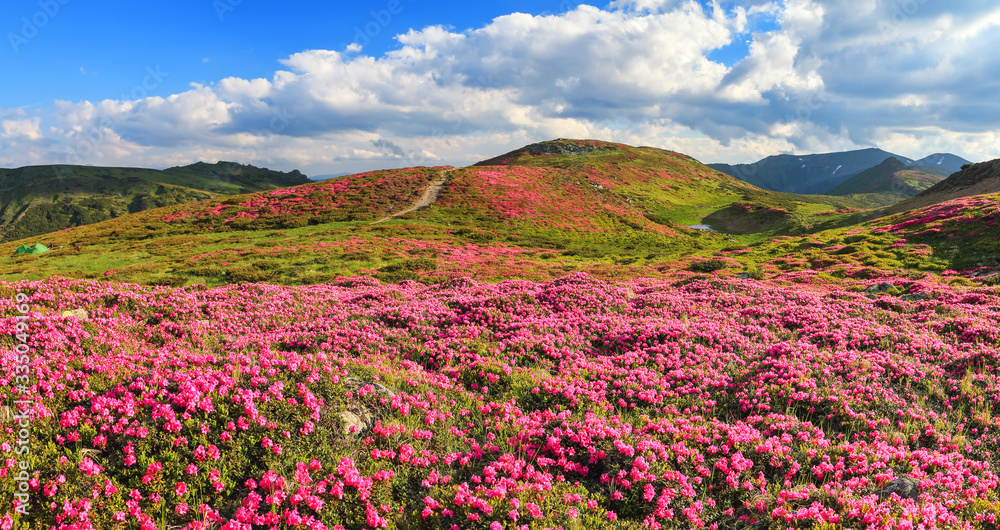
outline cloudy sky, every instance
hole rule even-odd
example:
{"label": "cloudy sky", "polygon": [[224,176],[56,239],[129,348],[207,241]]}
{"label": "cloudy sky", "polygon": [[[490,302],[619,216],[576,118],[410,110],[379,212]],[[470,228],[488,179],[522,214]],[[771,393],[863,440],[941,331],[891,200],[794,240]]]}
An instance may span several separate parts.
{"label": "cloudy sky", "polygon": [[678,150],[705,162],[750,162],[772,154],[828,152],[876,146],[912,158],[948,151],[974,161],[1000,158],[1000,8],[994,0],[687,0],[619,0],[586,4],[568,0],[470,2],[466,1],[382,0],[367,3],[239,0],[102,0],[9,0],[0,5],[0,72],[0,167],[56,163],[156,167],[228,160],[315,175],[417,165],[468,164],[533,142],[561,137],[602,139]]}

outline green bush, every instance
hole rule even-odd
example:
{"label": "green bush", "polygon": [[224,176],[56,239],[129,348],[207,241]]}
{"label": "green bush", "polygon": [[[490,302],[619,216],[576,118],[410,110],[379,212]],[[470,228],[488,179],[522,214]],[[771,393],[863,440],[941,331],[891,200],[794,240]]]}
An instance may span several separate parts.
{"label": "green bush", "polygon": [[424,277],[416,271],[431,272],[437,270],[437,262],[431,258],[412,258],[384,266],[378,269],[377,278],[384,283],[395,283],[406,280],[417,281],[423,283],[432,283],[438,278],[431,276]]}
{"label": "green bush", "polygon": [[563,251],[561,255],[568,256],[577,256],[585,258],[602,258],[607,256],[607,253],[598,249],[591,247],[583,247]]}
{"label": "green bush", "polygon": [[237,218],[229,221],[228,225],[231,229],[236,230],[244,230],[249,228],[252,222],[252,219],[245,217]]}
{"label": "green bush", "polygon": [[251,267],[240,267],[230,269],[226,271],[226,276],[229,282],[234,283],[243,283],[241,282],[254,283],[263,282],[271,280],[276,275],[271,271],[266,271]]}
{"label": "green bush", "polygon": [[372,260],[375,256],[370,253],[362,251],[350,251],[342,254],[340,258],[345,261],[353,261],[366,262]]}
{"label": "green bush", "polygon": [[302,215],[298,216],[287,216],[282,218],[279,224],[280,228],[297,228],[306,226],[310,224],[310,220],[309,216]]}
{"label": "green bush", "polygon": [[979,278],[979,281],[984,285],[991,286],[995,286],[1000,285],[1000,273],[995,273],[990,275]]}
{"label": "green bush", "polygon": [[266,271],[271,271],[283,268],[287,265],[280,261],[256,260],[250,264],[255,268],[259,270]]}
{"label": "green bush", "polygon": [[749,263],[744,265],[745,269],[744,272],[750,279],[759,280],[764,280],[764,274],[757,263]]}
{"label": "green bush", "polygon": [[727,268],[727,262],[721,259],[709,259],[705,260],[697,261],[688,266],[688,270],[701,273],[708,273],[713,272]]}
{"label": "green bush", "polygon": [[486,242],[494,240],[496,237],[493,233],[470,228],[464,228],[451,232],[454,236],[480,242]]}

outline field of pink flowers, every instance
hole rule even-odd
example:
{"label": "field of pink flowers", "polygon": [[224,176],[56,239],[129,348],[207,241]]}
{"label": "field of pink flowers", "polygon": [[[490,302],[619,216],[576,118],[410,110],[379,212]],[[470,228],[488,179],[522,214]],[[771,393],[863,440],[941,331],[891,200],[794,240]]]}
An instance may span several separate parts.
{"label": "field of pink flowers", "polygon": [[572,233],[617,233],[623,225],[636,229],[649,230],[662,235],[673,235],[675,231],[651,222],[629,206],[625,198],[597,190],[595,176],[601,173],[590,171],[578,173],[561,168],[509,166],[490,166],[486,167],[471,167],[453,171],[448,186],[442,193],[437,205],[454,211],[485,215],[507,227],[560,231]]}
{"label": "field of pink flowers", "polygon": [[279,226],[292,220],[311,218],[325,222],[350,219],[372,219],[406,207],[418,197],[429,180],[443,168],[422,167],[375,171],[341,177],[311,184],[228,198],[223,200],[207,201],[165,209],[168,213],[160,215],[159,221],[178,225],[182,223],[193,224],[195,229],[240,229]]}
{"label": "field of pink flowers", "polygon": [[[60,279],[0,284],[0,363],[3,367],[0,491],[0,528],[116,529],[387,528],[997,528],[1000,413],[1000,289],[950,287],[934,279],[907,281],[909,291],[928,294],[921,302],[862,292],[874,279],[839,285],[789,285],[680,273],[670,280],[601,281],[581,273],[543,283],[513,280],[491,285],[461,278],[431,287],[411,281],[387,286],[363,277],[304,287],[247,284],[176,289]],[[911,478],[912,493],[889,493],[904,478]],[[17,505],[22,482],[29,504]]]}

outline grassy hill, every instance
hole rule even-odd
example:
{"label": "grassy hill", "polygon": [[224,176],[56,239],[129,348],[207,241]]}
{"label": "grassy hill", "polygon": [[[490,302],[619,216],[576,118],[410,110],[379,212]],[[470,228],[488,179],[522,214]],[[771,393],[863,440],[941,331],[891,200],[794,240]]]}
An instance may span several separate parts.
{"label": "grassy hill", "polygon": [[127,214],[164,206],[187,203],[221,196],[253,192],[303,184],[310,181],[298,171],[286,173],[229,162],[210,164],[200,162],[192,165],[161,170],[63,165],[31,166],[14,169],[0,169],[0,233],[3,241],[11,241],[114,218]]}
{"label": "grassy hill", "polygon": [[886,205],[882,198],[866,196],[848,198],[817,195],[800,195],[764,190],[711,168],[686,155],[649,147],[634,147],[597,141],[561,139],[529,146],[481,163],[476,166],[504,165],[508,166],[553,168],[585,176],[599,190],[608,190],[625,199],[629,205],[642,211],[643,217],[664,224],[668,222],[681,225],[707,224],[729,234],[760,234],[771,235],[806,230],[815,224],[841,218],[847,213]]}
{"label": "grassy hill", "polygon": [[[738,248],[725,249],[716,254],[715,260],[735,260],[755,267],[761,277],[783,277],[793,275],[801,282],[837,283],[849,279],[908,278],[912,280],[938,276],[948,283],[961,286],[983,285],[1000,286],[1000,192],[962,197],[899,213],[862,221],[853,225],[834,227],[795,237],[779,237]],[[898,296],[909,292],[905,288],[894,293]]]}
{"label": "grassy hill", "polygon": [[995,193],[1000,192],[1000,159],[969,165],[960,171],[913,197],[890,207],[887,211],[891,213],[896,213],[928,206],[950,200],[977,195]]}
{"label": "grassy hill", "polygon": [[[731,244],[736,233],[748,234],[747,241],[760,241],[774,235],[808,231],[813,225],[847,223],[859,215],[860,201],[841,197],[808,197],[764,191],[713,170],[684,155],[662,150],[583,140],[561,140],[534,145],[470,167],[409,168],[371,172],[267,192],[215,198],[136,213],[97,224],[47,235],[44,243],[62,249],[34,259],[9,256],[20,242],[13,242],[0,262],[9,275],[27,274],[39,278],[59,272],[70,276],[180,285],[199,282],[216,284],[249,280],[304,284],[328,281],[336,277],[371,274],[386,281],[413,279],[432,283],[461,275],[492,280],[513,277],[544,280],[578,270],[609,278],[655,275],[671,261],[697,255],[708,255]],[[443,180],[437,200],[428,207],[382,222],[376,222],[413,204],[436,178]],[[714,223],[731,234],[704,232],[687,228],[688,224]]]}
{"label": "grassy hill", "polygon": [[911,197],[942,181],[945,177],[935,174],[920,171],[891,156],[878,165],[862,172],[828,192],[829,195],[878,194],[885,194],[897,197],[901,200],[907,197]]}

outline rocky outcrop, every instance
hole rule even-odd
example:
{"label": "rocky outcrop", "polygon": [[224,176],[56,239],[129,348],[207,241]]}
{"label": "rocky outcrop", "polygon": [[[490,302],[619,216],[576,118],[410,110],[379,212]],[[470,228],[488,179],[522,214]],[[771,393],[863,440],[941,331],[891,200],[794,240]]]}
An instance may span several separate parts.
{"label": "rocky outcrop", "polygon": [[556,141],[533,144],[525,147],[524,151],[531,155],[551,154],[558,155],[563,155],[582,154],[600,150],[616,150],[616,147],[607,145],[598,146],[590,145],[575,145]]}

